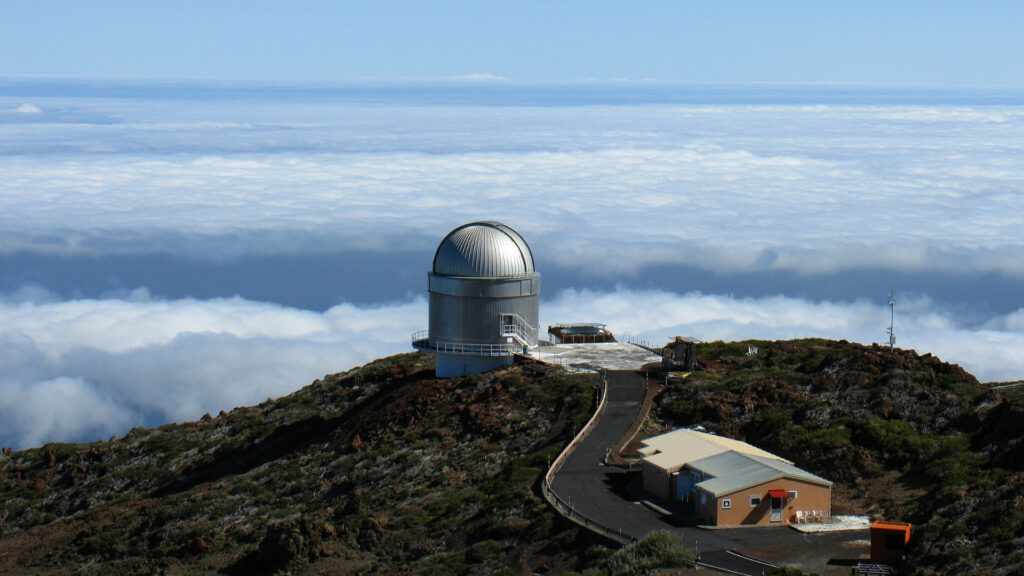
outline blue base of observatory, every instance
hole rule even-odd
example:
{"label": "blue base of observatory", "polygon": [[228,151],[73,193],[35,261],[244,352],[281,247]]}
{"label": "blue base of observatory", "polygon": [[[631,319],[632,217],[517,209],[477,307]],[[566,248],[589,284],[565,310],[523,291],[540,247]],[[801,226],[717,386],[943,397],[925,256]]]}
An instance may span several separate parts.
{"label": "blue base of observatory", "polygon": [[436,355],[436,376],[444,378],[463,376],[487,371],[502,367],[513,363],[514,356],[487,357],[467,356],[455,356],[441,353]]}

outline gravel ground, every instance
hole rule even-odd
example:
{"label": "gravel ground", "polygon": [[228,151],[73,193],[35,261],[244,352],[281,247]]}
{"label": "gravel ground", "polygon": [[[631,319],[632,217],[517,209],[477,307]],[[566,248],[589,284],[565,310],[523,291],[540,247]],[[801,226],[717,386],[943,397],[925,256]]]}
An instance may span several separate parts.
{"label": "gravel ground", "polygon": [[561,365],[572,371],[625,370],[639,370],[644,364],[661,361],[661,357],[639,346],[622,342],[611,342],[607,343],[575,344],[563,344],[537,347],[530,350],[529,356],[546,363]]}
{"label": "gravel ground", "polygon": [[806,573],[815,573],[821,576],[849,576],[852,565],[856,565],[858,559],[868,558],[870,553],[870,544],[868,532],[864,531],[864,538],[848,542],[820,542],[812,544],[802,544],[797,546],[783,545],[745,549],[738,551],[753,557],[776,564],[795,567]]}
{"label": "gravel ground", "polygon": [[809,533],[841,531],[850,530],[860,530],[869,529],[871,522],[869,517],[865,516],[849,516],[840,515],[831,517],[828,522],[815,522],[799,524],[790,524],[792,528],[802,532]]}

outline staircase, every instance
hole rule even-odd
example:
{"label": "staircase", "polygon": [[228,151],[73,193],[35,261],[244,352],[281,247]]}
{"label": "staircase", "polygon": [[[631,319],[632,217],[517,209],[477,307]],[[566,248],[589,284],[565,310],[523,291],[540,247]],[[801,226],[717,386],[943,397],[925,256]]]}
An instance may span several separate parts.
{"label": "staircase", "polygon": [[522,318],[516,314],[501,314],[501,335],[504,337],[511,337],[523,347],[531,347],[536,346],[537,340],[537,328],[531,326]]}
{"label": "staircase", "polygon": [[511,341],[498,343],[490,342],[476,342],[452,341],[431,337],[429,331],[420,331],[412,334],[412,344],[414,348],[430,351],[459,355],[488,356],[508,356],[520,353],[525,348],[536,347],[538,340],[537,329],[531,326],[522,318],[515,314],[501,314],[500,336]]}

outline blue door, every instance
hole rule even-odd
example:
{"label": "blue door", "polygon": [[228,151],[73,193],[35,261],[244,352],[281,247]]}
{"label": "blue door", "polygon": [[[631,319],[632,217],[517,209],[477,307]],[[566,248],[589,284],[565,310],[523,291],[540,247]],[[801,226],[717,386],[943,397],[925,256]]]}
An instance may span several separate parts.
{"label": "blue door", "polygon": [[681,474],[677,472],[674,476],[676,480],[674,499],[678,501],[684,501],[688,500],[691,487],[689,474],[683,473]]}

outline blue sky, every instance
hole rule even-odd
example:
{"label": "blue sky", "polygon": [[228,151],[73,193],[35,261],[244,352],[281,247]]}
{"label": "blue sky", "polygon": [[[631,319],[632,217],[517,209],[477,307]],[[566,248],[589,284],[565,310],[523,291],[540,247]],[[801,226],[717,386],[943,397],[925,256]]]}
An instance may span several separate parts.
{"label": "blue sky", "polygon": [[840,82],[888,84],[924,83],[951,86],[1024,86],[1024,3],[1013,1],[868,1],[846,2],[794,1],[747,1],[537,2],[405,1],[355,2],[200,1],[146,2],[98,0],[90,1],[5,1],[0,26],[0,75],[63,75],[133,77],[329,81],[375,78],[435,78],[486,74],[523,82],[646,80],[692,83],[715,82]]}

